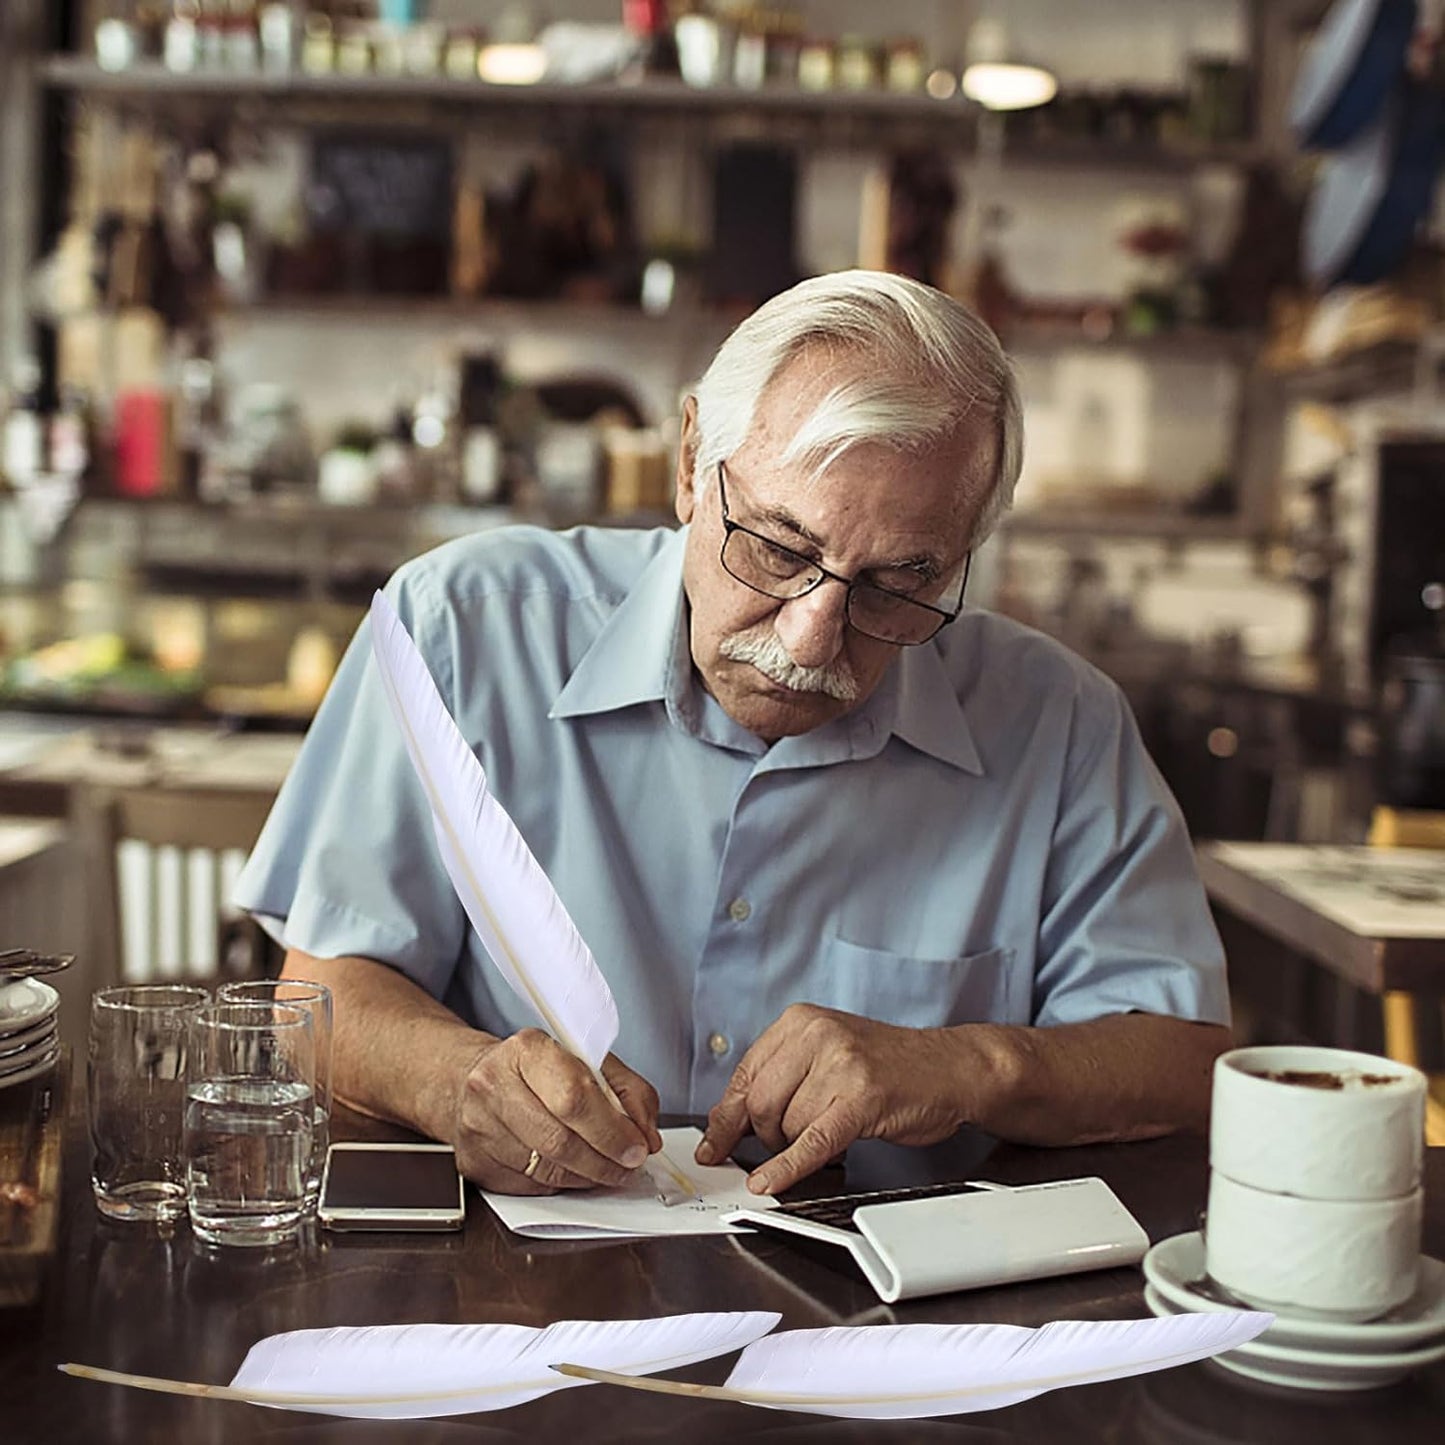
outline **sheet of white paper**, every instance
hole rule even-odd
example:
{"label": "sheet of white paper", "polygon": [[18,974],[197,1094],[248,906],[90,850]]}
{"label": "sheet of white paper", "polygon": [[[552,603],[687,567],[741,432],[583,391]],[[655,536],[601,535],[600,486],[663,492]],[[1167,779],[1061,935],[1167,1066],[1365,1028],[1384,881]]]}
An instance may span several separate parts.
{"label": "sheet of white paper", "polygon": [[[566,1192],[549,1196],[520,1196],[481,1191],[486,1202],[512,1232],[529,1237],[564,1239],[737,1233],[736,1227],[721,1224],[721,1215],[739,1207],[772,1208],[775,1202],[771,1197],[755,1195],[746,1189],[746,1172],[730,1161],[706,1168],[693,1162],[693,1154],[702,1134],[693,1126],[662,1130],[666,1153],[699,1185],[703,1200],[682,1199],[665,1172],[655,1164],[640,1171],[631,1184],[617,1188]],[[663,1197],[677,1200],[669,1206]]]}

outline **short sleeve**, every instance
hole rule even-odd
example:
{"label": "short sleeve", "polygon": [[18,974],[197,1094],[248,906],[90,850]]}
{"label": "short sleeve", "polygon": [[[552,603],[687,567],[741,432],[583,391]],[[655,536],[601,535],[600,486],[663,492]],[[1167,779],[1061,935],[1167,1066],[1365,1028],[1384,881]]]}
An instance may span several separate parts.
{"label": "short sleeve", "polygon": [[1128,705],[1116,685],[1096,673],[1081,680],[1070,732],[1069,755],[1045,883],[1033,1001],[1034,1023],[1048,1025],[1082,1021],[1114,1013],[1139,1011],[1227,1025],[1229,1009],[1223,953],[1195,865],[1192,846],[1182,817],[1145,748]]}
{"label": "short sleeve", "polygon": [[[393,965],[438,999],[448,992],[466,937],[466,917],[438,855],[430,812],[387,702],[372,652],[369,621],[363,621],[349,646],[233,894],[235,904],[255,916],[277,941],[318,957],[362,956]],[[429,596],[426,578],[405,567],[387,584],[387,595],[422,652],[449,707],[453,707],[450,633],[444,608]]]}

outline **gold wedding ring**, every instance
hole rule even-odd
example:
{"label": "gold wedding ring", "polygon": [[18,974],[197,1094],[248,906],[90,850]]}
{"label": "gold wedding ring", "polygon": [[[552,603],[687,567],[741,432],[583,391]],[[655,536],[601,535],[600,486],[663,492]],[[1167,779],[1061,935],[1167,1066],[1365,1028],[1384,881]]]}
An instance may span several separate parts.
{"label": "gold wedding ring", "polygon": [[528,1162],[523,1172],[525,1177],[529,1178],[533,1177],[541,1161],[541,1156],[537,1150],[532,1148]]}

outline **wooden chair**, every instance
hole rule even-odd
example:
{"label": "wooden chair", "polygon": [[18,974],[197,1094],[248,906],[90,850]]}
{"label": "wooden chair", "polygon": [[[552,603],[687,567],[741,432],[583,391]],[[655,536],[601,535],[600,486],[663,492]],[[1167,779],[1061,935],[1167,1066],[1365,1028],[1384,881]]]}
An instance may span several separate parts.
{"label": "wooden chair", "polygon": [[[269,793],[233,789],[81,784],[71,794],[72,828],[79,847],[87,893],[89,946],[86,960],[92,988],[178,973],[190,978],[259,976],[266,971],[270,942],[251,920],[226,918],[224,881],[229,860],[251,850],[274,800]],[[161,864],[168,852],[179,865],[168,870],[175,887],[165,888]],[[131,844],[140,844],[141,873],[126,865],[137,860]],[[162,958],[162,943],[169,940],[171,958]],[[144,918],[128,917],[131,908]]]}
{"label": "wooden chair", "polygon": [[[1370,846],[1445,849],[1445,813],[1398,809],[1378,805],[1373,812],[1367,840]],[[1381,996],[1386,1054],[1392,1059],[1423,1068],[1420,1045],[1421,999],[1416,994],[1402,990],[1388,990]],[[1445,1146],[1445,1073],[1432,1075],[1427,1106],[1426,1129],[1427,1143]]]}

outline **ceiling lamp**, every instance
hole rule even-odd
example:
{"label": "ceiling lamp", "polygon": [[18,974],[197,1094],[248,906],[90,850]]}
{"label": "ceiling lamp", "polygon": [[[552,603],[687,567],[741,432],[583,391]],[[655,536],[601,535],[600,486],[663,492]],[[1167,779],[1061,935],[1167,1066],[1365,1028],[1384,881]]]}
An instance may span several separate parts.
{"label": "ceiling lamp", "polygon": [[987,109],[996,111],[1024,109],[1044,105],[1056,95],[1058,87],[1055,75],[1043,67],[1025,62],[1011,54],[1006,29],[999,20],[981,18],[970,28],[967,47],[967,64],[962,76],[961,87],[964,95]]}

